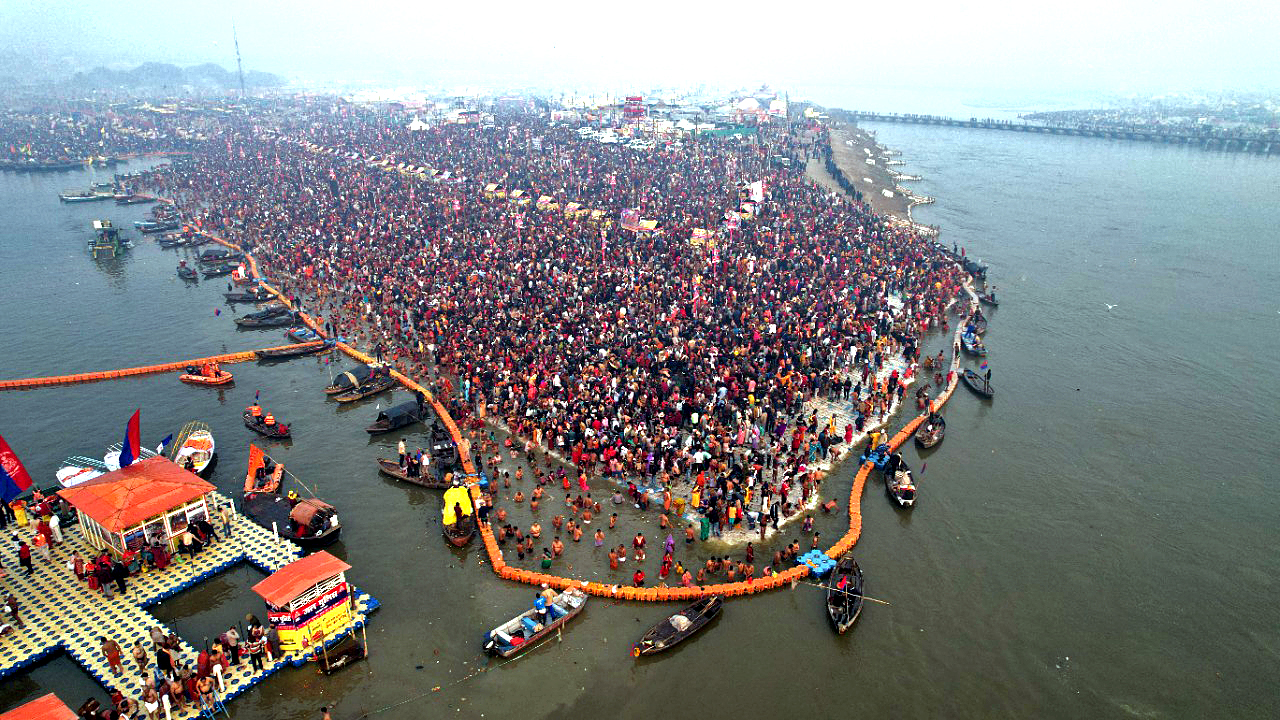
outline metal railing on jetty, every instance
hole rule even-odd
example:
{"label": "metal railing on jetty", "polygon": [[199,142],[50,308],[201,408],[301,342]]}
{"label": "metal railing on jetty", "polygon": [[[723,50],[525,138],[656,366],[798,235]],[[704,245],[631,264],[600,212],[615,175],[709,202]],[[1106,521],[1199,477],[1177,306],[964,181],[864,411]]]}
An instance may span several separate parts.
{"label": "metal railing on jetty", "polygon": [[971,118],[966,120],[941,116],[916,114],[883,113],[853,110],[842,113],[852,122],[867,121],[939,126],[1125,140],[1198,147],[1208,150],[1247,153],[1268,156],[1280,156],[1280,136],[1271,131],[1250,134],[1209,128],[1196,132],[1135,125],[1084,123],[1053,123]]}

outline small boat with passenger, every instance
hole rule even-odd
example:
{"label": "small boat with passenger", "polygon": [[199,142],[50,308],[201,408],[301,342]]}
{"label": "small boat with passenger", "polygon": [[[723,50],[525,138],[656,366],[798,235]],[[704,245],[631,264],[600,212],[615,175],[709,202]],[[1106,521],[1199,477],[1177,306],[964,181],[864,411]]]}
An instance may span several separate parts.
{"label": "small boat with passenger", "polygon": [[241,506],[242,512],[254,522],[265,528],[276,532],[306,549],[316,549],[330,544],[338,539],[341,529],[336,510],[333,506],[315,497],[303,498],[291,489],[284,498],[281,494],[285,470],[283,465],[274,461],[255,445],[251,444],[249,460]]}
{"label": "small boat with passenger", "polygon": [[559,593],[547,588],[539,595],[540,603],[535,602],[535,606],[484,634],[483,649],[489,654],[504,658],[514,657],[536,646],[540,640],[553,634],[582,611],[589,597],[582,590],[571,587]]}
{"label": "small boat with passenger", "polygon": [[633,655],[637,657],[652,655],[665,651],[686,640],[706,626],[721,613],[724,599],[719,595],[713,595],[698,600],[679,612],[663,620],[648,630],[633,647]]}
{"label": "small boat with passenger", "polygon": [[185,372],[178,377],[182,382],[195,385],[216,386],[223,386],[233,382],[233,375],[228,371],[221,369],[220,364],[215,362],[207,362],[198,366],[192,365],[186,366]]}

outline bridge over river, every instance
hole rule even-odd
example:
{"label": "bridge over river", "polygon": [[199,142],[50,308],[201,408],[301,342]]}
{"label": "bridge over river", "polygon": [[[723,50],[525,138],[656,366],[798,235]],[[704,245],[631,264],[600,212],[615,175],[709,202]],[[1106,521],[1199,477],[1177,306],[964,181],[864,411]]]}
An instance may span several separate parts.
{"label": "bridge over river", "polygon": [[967,120],[930,115],[845,111],[844,115],[853,122],[868,121],[958,127],[992,130],[1139,141],[1200,147],[1204,149],[1272,156],[1280,156],[1280,135],[1235,135],[1213,130],[1198,132],[1150,127],[1095,124],[1054,124],[971,118]]}

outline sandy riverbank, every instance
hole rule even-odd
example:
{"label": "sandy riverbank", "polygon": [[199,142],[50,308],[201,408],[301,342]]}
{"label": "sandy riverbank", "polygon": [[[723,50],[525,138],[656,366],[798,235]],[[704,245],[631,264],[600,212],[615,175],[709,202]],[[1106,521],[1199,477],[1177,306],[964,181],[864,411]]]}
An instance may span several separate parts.
{"label": "sandy riverbank", "polygon": [[[910,209],[920,203],[920,198],[911,196],[910,188],[902,185],[907,181],[896,167],[888,164],[899,161],[896,153],[879,144],[871,132],[835,119],[832,123],[830,134],[833,158],[837,166],[854,188],[861,192],[864,200],[876,214],[904,222],[914,223]],[[820,161],[810,161],[807,171],[810,178],[829,189],[839,192],[841,188]]]}

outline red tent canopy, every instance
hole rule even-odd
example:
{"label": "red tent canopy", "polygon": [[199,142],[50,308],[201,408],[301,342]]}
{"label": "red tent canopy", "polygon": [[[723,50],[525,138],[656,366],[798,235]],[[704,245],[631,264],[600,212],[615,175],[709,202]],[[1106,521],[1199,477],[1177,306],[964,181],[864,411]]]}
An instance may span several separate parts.
{"label": "red tent canopy", "polygon": [[307,590],[321,581],[350,569],[348,564],[325,551],[319,551],[288,564],[278,570],[251,588],[272,606],[283,607]]}
{"label": "red tent canopy", "polygon": [[74,486],[60,490],[58,494],[109,532],[120,532],[136,526],[146,520],[188,503],[216,489],[213,485],[162,456],[158,456],[139,461],[126,467]]}
{"label": "red tent canopy", "polygon": [[76,720],[76,714],[55,695],[50,693],[11,710],[0,714],[0,720]]}

